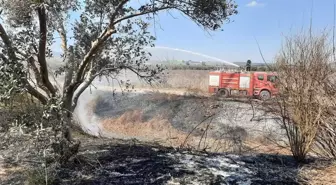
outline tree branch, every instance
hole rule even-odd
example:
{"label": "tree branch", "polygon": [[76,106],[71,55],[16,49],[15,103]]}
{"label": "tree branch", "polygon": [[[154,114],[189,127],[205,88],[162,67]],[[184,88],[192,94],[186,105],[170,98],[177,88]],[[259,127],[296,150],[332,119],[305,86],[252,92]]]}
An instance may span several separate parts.
{"label": "tree branch", "polygon": [[120,11],[123,7],[129,0],[122,0],[117,6],[115,9],[114,13],[111,15],[110,22],[111,26],[113,23],[113,22],[118,14],[119,13],[119,9]]}
{"label": "tree branch", "polygon": [[65,56],[67,53],[67,48],[68,50],[67,46],[67,42],[66,33],[63,23],[62,22],[58,24],[60,24],[60,26],[58,30],[59,36],[60,34],[61,42],[61,47],[63,50]]}
{"label": "tree branch", "polygon": [[51,93],[54,97],[56,93],[56,90],[49,80],[49,76],[48,69],[46,61],[46,53],[47,33],[47,24],[45,7],[41,5],[37,10],[38,14],[40,30],[40,36],[38,50],[38,61],[40,65],[40,71],[42,79],[42,81]]}
{"label": "tree branch", "polygon": [[83,81],[85,70],[87,66],[92,60],[99,50],[99,49],[103,44],[112,34],[116,33],[116,31],[114,27],[115,24],[119,23],[124,20],[143,15],[155,12],[162,10],[174,8],[174,6],[169,6],[157,8],[152,9],[148,11],[145,11],[129,15],[121,18],[114,21],[114,20],[118,14],[118,11],[130,0],[124,0],[120,2],[120,3],[116,8],[115,12],[112,14],[109,25],[99,37],[93,42],[91,47],[89,51],[84,57],[79,66],[79,68],[76,75],[75,80],[70,86],[69,84],[69,88],[72,88],[74,91],[79,86],[81,81]]}
{"label": "tree branch", "polygon": [[[4,43],[8,49],[10,60],[15,61],[17,60],[16,55],[13,47],[8,35],[7,34],[1,23],[0,24],[0,36]],[[26,85],[27,92],[39,100],[42,104],[46,104],[47,102],[47,98],[41,93],[31,86],[27,79],[24,79],[24,81]]]}
{"label": "tree branch", "polygon": [[9,59],[15,61],[16,59],[16,57],[14,49],[12,46],[12,44],[9,37],[1,23],[0,24],[0,36],[4,43],[8,49]]}
{"label": "tree branch", "polygon": [[155,12],[159,11],[164,10],[175,8],[177,7],[174,6],[164,6],[166,7],[154,8],[150,10],[145,11],[132,14],[128,15],[125,16],[114,21],[113,24],[114,25],[123,21],[129,19],[139,16],[144,15]]}
{"label": "tree branch", "polygon": [[74,55],[73,46],[70,46],[67,53],[66,60],[67,60],[66,63],[66,70],[64,82],[63,87],[63,93],[65,93],[66,88],[71,84],[73,76],[74,68]]}
{"label": "tree branch", "polygon": [[122,68],[131,70],[131,71],[141,78],[148,78],[153,76],[151,75],[142,75],[137,71],[132,68],[133,67],[126,66],[124,66],[120,68]]}
{"label": "tree branch", "polygon": [[110,29],[112,29],[114,24],[113,23],[118,14],[118,13],[129,0],[122,0],[117,6],[114,11],[110,18],[110,22],[108,26],[108,28],[106,28],[103,32],[100,37],[101,37],[106,34],[109,30]]}
{"label": "tree branch", "polygon": [[0,58],[7,63],[10,62],[8,60],[5,56],[5,54],[4,56],[1,52],[0,54]]}
{"label": "tree branch", "polygon": [[87,66],[92,60],[97,53],[99,49],[108,38],[114,33],[116,33],[116,30],[112,27],[107,27],[104,32],[100,35],[98,39],[97,39],[93,42],[91,47],[89,51],[84,57],[79,66],[79,68],[76,75],[75,80],[72,84],[73,88],[74,87],[81,81],[82,81],[84,75],[85,69]]}
{"label": "tree branch", "polygon": [[21,51],[17,50],[16,49],[16,53],[20,55],[24,58],[26,58],[24,59],[28,58],[29,55]]}
{"label": "tree branch", "polygon": [[26,79],[26,86],[27,92],[36,98],[43,104],[47,104],[48,100],[45,96],[33,87],[30,84]]}
{"label": "tree branch", "polygon": [[76,108],[78,100],[80,96],[90,85],[92,83],[96,76],[89,76],[92,75],[92,70],[90,70],[88,74],[88,76],[87,80],[83,83],[82,82],[83,87],[82,85],[75,94],[74,94],[71,107],[71,110],[74,110]]}
{"label": "tree branch", "polygon": [[93,75],[92,72],[92,68],[90,69],[88,73],[87,80],[83,83],[80,85],[84,85],[80,87],[76,93],[73,98],[72,109],[73,111],[77,105],[78,100],[80,96],[87,88],[88,87],[89,87],[95,78],[103,73],[103,72],[108,71],[112,71],[117,69],[121,67],[116,67],[118,68],[106,68],[101,70],[97,73]]}
{"label": "tree branch", "polygon": [[35,61],[33,57],[29,57],[28,61],[28,65],[30,66],[34,73],[35,79],[38,87],[41,88],[50,98],[50,94],[48,90],[44,85],[42,81],[41,75],[36,65],[35,66]]}
{"label": "tree branch", "polygon": [[[120,2],[120,3],[116,8],[115,12],[112,14],[109,25],[99,37],[93,42],[91,47],[89,51],[84,57],[79,66],[74,82],[72,82],[72,84],[68,86],[68,90],[75,91],[81,84],[82,81],[83,83],[84,74],[88,65],[92,60],[99,50],[99,49],[103,44],[112,34],[116,33],[116,31],[114,27],[114,25],[123,21],[124,20],[143,15],[155,12],[162,10],[174,8],[174,6],[168,6],[157,8],[152,9],[147,11],[140,12],[133,14],[125,16],[116,20],[114,20],[118,14],[119,10],[130,0],[124,0]],[[142,76],[138,73],[140,77]]]}

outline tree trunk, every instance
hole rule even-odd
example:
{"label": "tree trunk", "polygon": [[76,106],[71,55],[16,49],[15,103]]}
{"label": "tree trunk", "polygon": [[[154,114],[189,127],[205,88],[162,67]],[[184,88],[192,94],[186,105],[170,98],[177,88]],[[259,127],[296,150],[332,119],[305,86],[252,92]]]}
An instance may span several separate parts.
{"label": "tree trunk", "polygon": [[67,91],[66,93],[65,91],[65,95],[63,99],[63,105],[62,110],[63,108],[62,115],[62,119],[63,121],[62,126],[62,130],[64,138],[65,138],[70,142],[74,141],[73,140],[71,134],[71,128],[73,116],[73,111],[71,106],[72,104],[72,96],[73,96],[71,92]]}
{"label": "tree trunk", "polygon": [[73,116],[72,111],[68,111],[67,107],[68,103],[66,103],[64,107],[65,111],[64,110],[60,113],[61,119],[61,130],[62,138],[60,138],[60,142],[55,145],[55,150],[58,160],[58,162],[62,165],[66,165],[71,158],[77,154],[80,146],[80,141],[76,140],[72,137],[72,133],[71,126],[73,122],[72,121]]}
{"label": "tree trunk", "polygon": [[72,113],[68,112],[65,112],[63,115],[64,119],[63,124],[63,135],[66,140],[70,142],[73,142],[74,141],[72,137],[71,130],[72,120],[73,116],[72,118]]}

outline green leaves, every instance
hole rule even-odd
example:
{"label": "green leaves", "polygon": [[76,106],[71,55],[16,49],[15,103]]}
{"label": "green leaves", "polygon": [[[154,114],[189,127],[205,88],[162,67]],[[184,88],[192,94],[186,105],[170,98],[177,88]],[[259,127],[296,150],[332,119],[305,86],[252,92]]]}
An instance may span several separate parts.
{"label": "green leaves", "polygon": [[[7,90],[19,88],[24,91],[26,81],[22,79],[31,76],[31,66],[27,65],[27,58],[34,57],[36,68],[42,71],[49,71],[41,68],[36,57],[40,56],[53,57],[51,46],[56,41],[59,34],[62,40],[63,48],[68,48],[70,43],[73,45],[75,61],[71,61],[74,65],[73,76],[78,76],[77,81],[72,84],[75,89],[89,76],[116,76],[122,69],[129,69],[148,82],[159,79],[159,74],[164,70],[159,66],[150,66],[146,63],[151,55],[146,51],[145,47],[154,47],[155,38],[149,30],[151,21],[162,11],[176,10],[184,14],[204,29],[213,30],[219,30],[225,22],[229,21],[231,16],[237,13],[235,2],[230,0],[154,0],[146,1],[124,0],[86,0],[82,1],[76,0],[32,0],[28,1],[16,0],[5,0],[0,5],[0,10],[3,10],[4,23],[8,26],[8,34],[16,56],[16,60],[9,60],[8,52],[3,52],[2,64],[6,64],[0,79],[9,86],[4,86]],[[42,6],[46,11],[45,19],[47,26],[47,32],[40,33],[40,21],[36,11]],[[70,17],[75,12],[80,13],[80,16],[73,24],[69,24]],[[67,66],[63,66],[55,72],[59,75],[70,70]],[[82,72],[76,71],[90,50],[89,58],[82,66]],[[46,44],[41,48],[39,44],[44,37],[46,33]],[[101,40],[101,36],[108,32],[113,34]],[[99,43],[99,47],[92,49],[92,43]],[[34,85],[35,81],[30,78],[29,83],[37,89]],[[65,50],[62,56],[66,57],[66,49]],[[0,41],[0,45],[7,47]],[[46,53],[41,55],[41,51]]]}
{"label": "green leaves", "polygon": [[18,93],[24,91],[24,79],[25,77],[23,72],[23,66],[17,65],[13,62],[10,60],[6,60],[0,59],[0,66],[1,64],[0,71],[0,85],[1,83],[0,90],[0,101],[3,100],[9,99],[13,94]]}

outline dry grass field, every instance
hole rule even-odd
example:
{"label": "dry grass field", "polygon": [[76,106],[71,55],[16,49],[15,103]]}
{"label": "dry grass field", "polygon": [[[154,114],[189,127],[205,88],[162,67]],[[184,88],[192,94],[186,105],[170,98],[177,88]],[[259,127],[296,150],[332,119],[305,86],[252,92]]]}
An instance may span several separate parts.
{"label": "dry grass field", "polygon": [[[209,71],[205,70],[166,70],[162,76],[160,77],[162,82],[160,83],[155,83],[151,86],[148,84],[140,80],[134,73],[126,71],[119,75],[118,78],[124,81],[129,80],[131,84],[138,88],[142,88],[165,89],[176,89],[199,92],[208,92],[208,75]],[[111,81],[110,86],[112,83],[114,87],[117,87],[117,81]]]}
{"label": "dry grass field", "polygon": [[166,78],[166,82],[165,86],[168,88],[172,88],[185,89],[190,91],[194,91],[207,92],[208,90],[208,75],[209,71],[203,70],[173,70],[168,72],[168,74]]}

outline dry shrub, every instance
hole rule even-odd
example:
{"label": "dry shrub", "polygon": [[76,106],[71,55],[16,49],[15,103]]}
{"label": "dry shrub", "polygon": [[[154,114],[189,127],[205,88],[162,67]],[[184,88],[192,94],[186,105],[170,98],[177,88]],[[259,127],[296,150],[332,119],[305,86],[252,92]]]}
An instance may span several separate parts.
{"label": "dry shrub", "polygon": [[329,83],[328,78],[332,73],[330,65],[332,57],[332,52],[327,34],[317,35],[309,34],[301,34],[286,38],[284,46],[277,59],[277,63],[279,79],[278,83],[280,92],[278,98],[279,111],[284,129],[285,128],[292,154],[297,161],[303,161],[309,151],[320,128],[324,123],[329,107],[333,105],[327,90]]}
{"label": "dry shrub", "polygon": [[[235,126],[225,125],[223,129],[216,132],[220,132],[220,136],[215,138],[204,138],[209,140],[209,142],[204,144],[203,150],[209,148],[216,152],[221,151],[229,152],[234,153],[240,154],[244,153],[249,150],[249,147],[247,147],[246,143],[248,139],[248,134],[247,130],[242,127],[239,126]],[[209,132],[208,127],[206,127],[202,129],[206,135]],[[201,137],[200,143],[202,142],[202,138]],[[208,143],[212,141],[214,143]]]}
{"label": "dry shrub", "polygon": [[333,118],[325,119],[323,126],[322,124],[317,135],[315,142],[313,146],[313,152],[319,155],[319,156],[331,159],[336,159],[336,126],[335,117],[333,114],[332,117]]}
{"label": "dry shrub", "polygon": [[[60,120],[53,116],[45,118],[46,108],[39,103],[33,98],[25,94],[17,94],[17,95],[6,101],[4,105],[0,107],[0,116],[1,120],[0,129],[0,158],[3,158],[10,168],[11,165],[18,165],[24,169],[23,171],[31,171],[31,173],[27,173],[28,184],[44,184],[39,182],[46,181],[44,174],[37,174],[37,171],[42,165],[44,170],[52,170],[55,168],[50,166],[52,165],[64,164],[78,152],[74,151],[71,144],[64,144],[64,136],[59,132]],[[50,176],[48,183],[52,181]]]}
{"label": "dry shrub", "polygon": [[[17,166],[15,173],[22,173],[19,171],[26,171],[26,168],[35,169],[36,165],[45,164],[46,161],[44,153],[50,146],[51,138],[51,129],[48,128],[49,121],[44,121],[42,117],[44,108],[30,96],[26,94],[17,94],[4,102],[0,108],[0,149],[0,157],[4,159],[4,162],[8,164],[4,169],[3,173],[7,176],[11,173],[12,166]],[[36,178],[27,173],[28,180],[28,184],[44,184],[42,183],[33,182]],[[45,182],[45,176],[41,177]],[[29,162],[34,161],[34,165]]]}
{"label": "dry shrub", "polygon": [[246,139],[248,135],[247,131],[244,128],[236,126],[234,127],[229,127],[227,128],[228,138],[231,142],[232,140],[232,147],[235,152],[237,152],[241,153],[243,150],[244,146],[244,142]]}
{"label": "dry shrub", "polygon": [[[327,100],[330,106],[329,107],[323,115],[323,123],[320,128],[317,134],[316,140],[313,146],[313,151],[319,155],[323,157],[334,159],[336,159],[336,114],[335,110],[336,104],[336,81],[335,79],[336,77],[334,69],[331,70],[333,70],[326,80],[325,79],[324,91],[325,91],[328,98]],[[332,59],[335,60],[335,58]]]}

